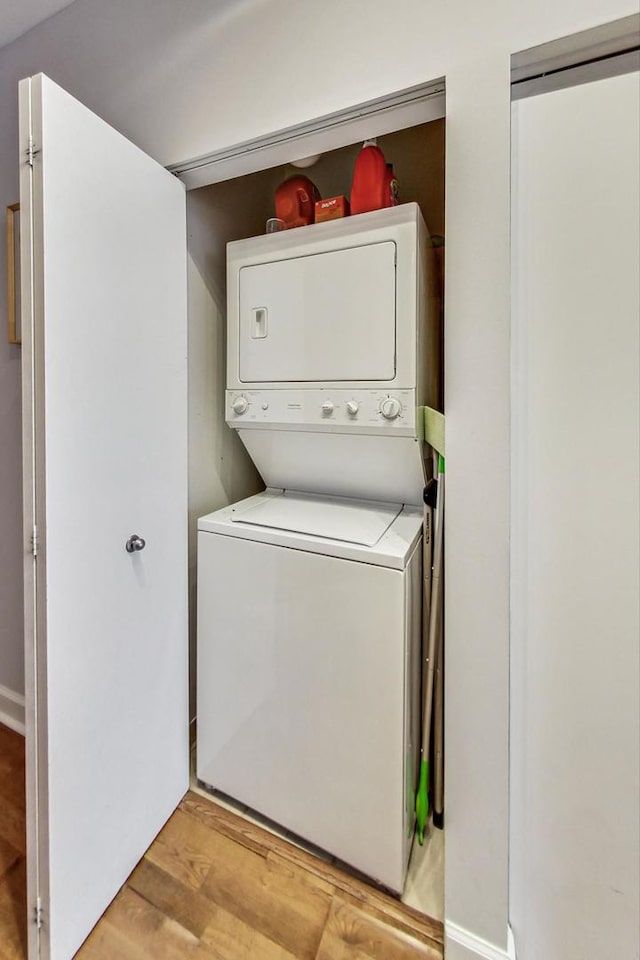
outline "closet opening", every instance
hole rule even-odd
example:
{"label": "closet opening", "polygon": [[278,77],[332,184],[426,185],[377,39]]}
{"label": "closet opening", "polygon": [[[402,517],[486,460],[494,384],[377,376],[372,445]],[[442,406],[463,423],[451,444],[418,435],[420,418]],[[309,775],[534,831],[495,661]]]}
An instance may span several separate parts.
{"label": "closet opening", "polygon": [[[197,706],[198,666],[198,591],[208,591],[206,580],[198,579],[198,518],[264,491],[265,483],[235,430],[225,422],[225,388],[227,381],[227,243],[265,235],[267,221],[275,216],[274,197],[278,186],[292,176],[305,175],[315,184],[322,198],[350,197],[353,169],[364,140],[358,140],[323,153],[303,167],[288,162],[188,190],[187,203],[189,318],[189,460],[190,482],[189,515],[192,780],[192,790],[245,819],[248,830],[255,823],[312,853],[320,864],[330,862],[348,875],[359,876],[375,887],[375,881],[365,877],[333,851],[319,849],[283,822],[271,822],[247,794],[239,799],[197,778],[198,729]],[[445,217],[445,118],[441,117],[378,136],[376,143],[392,166],[399,185],[399,204],[417,204],[428,230],[437,303],[435,323],[436,339],[429,349],[435,356],[418,358],[436,371],[438,386],[433,406],[443,411],[443,349]],[[444,830],[433,825],[433,787],[430,793],[430,815],[423,846],[414,838],[401,902],[408,907],[438,921],[444,921]],[[436,683],[435,714],[430,729],[442,738],[442,685]],[[427,680],[422,676],[411,676],[423,705]],[[292,238],[315,230],[314,224],[286,231]],[[431,450],[426,450],[427,470],[432,471]],[[442,828],[445,816],[438,812],[436,818]],[[358,217],[349,217],[353,227],[357,227]],[[247,591],[246,602],[251,603],[251,591]]]}

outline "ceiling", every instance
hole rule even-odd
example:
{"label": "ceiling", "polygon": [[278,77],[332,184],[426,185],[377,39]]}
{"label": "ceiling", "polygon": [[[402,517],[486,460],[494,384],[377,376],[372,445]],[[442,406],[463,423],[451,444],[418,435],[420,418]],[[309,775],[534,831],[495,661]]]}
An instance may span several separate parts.
{"label": "ceiling", "polygon": [[6,45],[26,32],[38,23],[48,18],[70,4],[73,0],[0,0],[0,47]]}

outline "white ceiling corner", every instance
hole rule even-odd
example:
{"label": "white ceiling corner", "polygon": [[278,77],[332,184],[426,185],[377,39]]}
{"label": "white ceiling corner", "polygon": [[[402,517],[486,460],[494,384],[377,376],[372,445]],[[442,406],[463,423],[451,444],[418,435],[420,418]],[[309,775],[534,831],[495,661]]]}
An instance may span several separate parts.
{"label": "white ceiling corner", "polygon": [[10,43],[39,23],[47,19],[65,7],[69,6],[73,0],[0,0],[0,48]]}

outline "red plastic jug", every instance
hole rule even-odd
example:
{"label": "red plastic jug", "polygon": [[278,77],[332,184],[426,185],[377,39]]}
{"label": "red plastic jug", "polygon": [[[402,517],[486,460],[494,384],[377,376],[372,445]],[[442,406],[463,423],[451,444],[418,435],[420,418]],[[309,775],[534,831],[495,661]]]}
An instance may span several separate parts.
{"label": "red plastic jug", "polygon": [[278,186],[275,196],[275,207],[276,217],[284,221],[287,229],[313,223],[315,214],[315,202],[321,199],[320,193],[314,183],[307,177],[300,175],[294,175]]}
{"label": "red plastic jug", "polygon": [[356,214],[388,207],[397,204],[398,188],[392,165],[386,163],[383,152],[374,141],[366,141],[357,157],[354,169],[350,201],[351,213]]}

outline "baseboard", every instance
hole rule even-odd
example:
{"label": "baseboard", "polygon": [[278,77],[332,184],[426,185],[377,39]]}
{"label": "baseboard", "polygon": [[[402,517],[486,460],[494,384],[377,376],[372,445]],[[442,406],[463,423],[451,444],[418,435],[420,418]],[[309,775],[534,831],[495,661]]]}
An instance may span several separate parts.
{"label": "baseboard", "polygon": [[473,934],[469,931],[450,922],[445,922],[445,960],[516,960],[515,944],[511,928],[508,926],[508,943],[506,951]]}
{"label": "baseboard", "polygon": [[0,722],[8,727],[24,736],[25,734],[25,702],[24,695],[19,694],[0,684]]}

